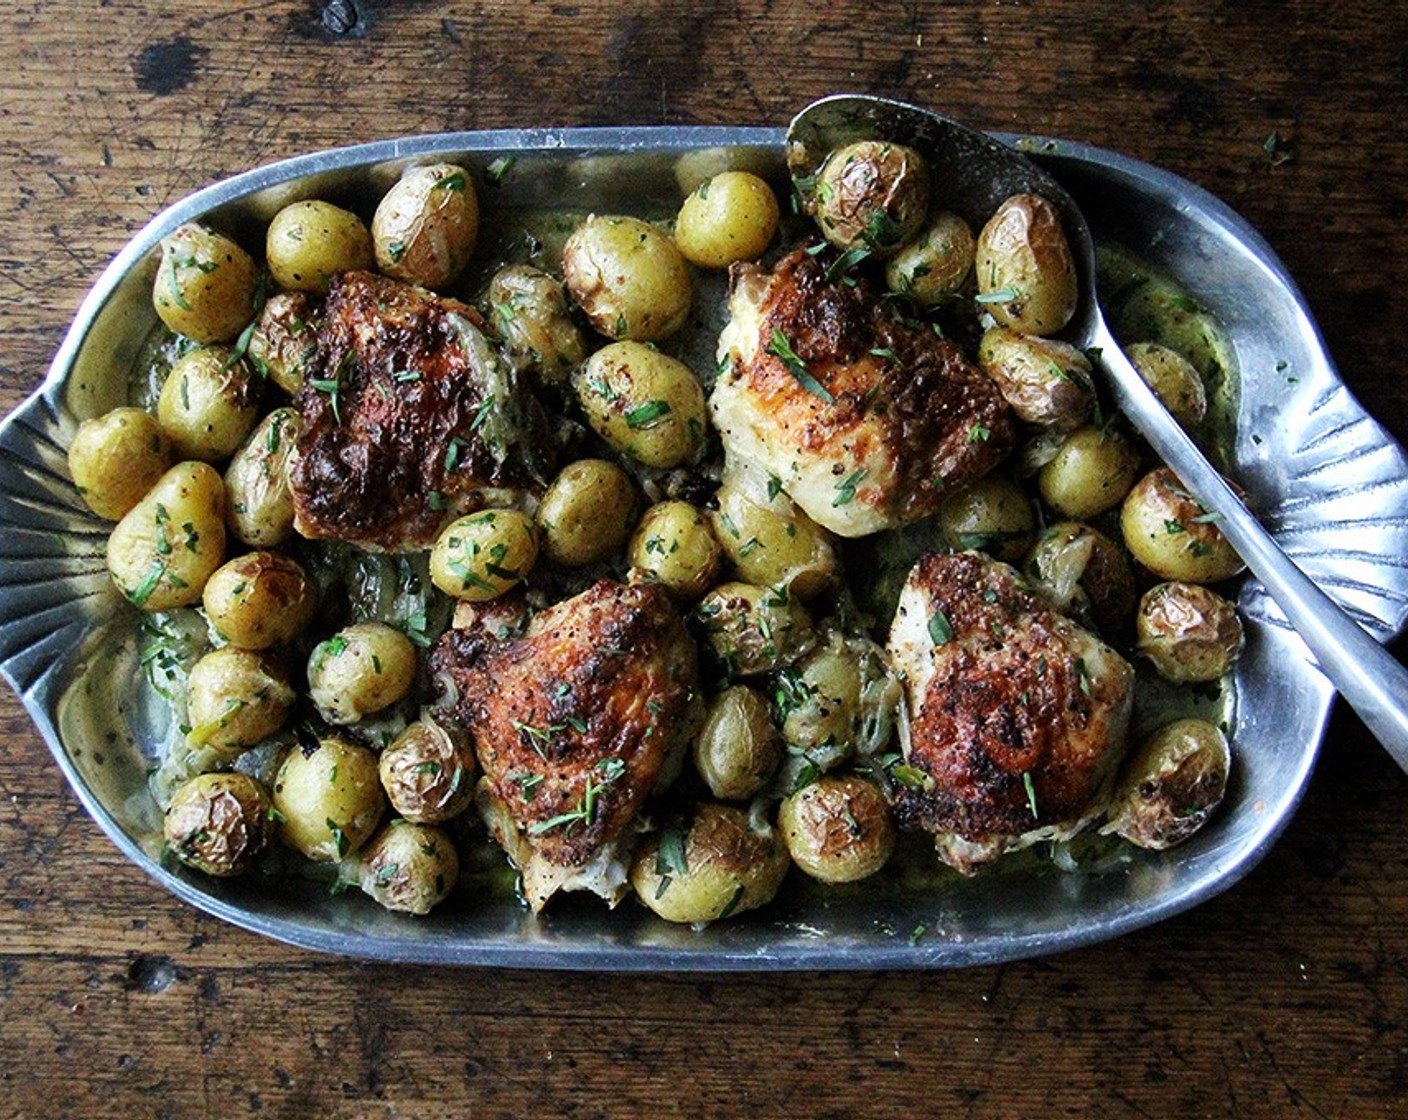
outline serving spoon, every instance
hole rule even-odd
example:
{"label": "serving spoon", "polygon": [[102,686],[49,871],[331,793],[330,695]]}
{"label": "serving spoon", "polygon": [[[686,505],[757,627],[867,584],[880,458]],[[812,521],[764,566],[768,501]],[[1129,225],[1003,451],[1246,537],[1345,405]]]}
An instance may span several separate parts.
{"label": "serving spoon", "polygon": [[1295,565],[1168,411],[1126,356],[1105,321],[1096,292],[1095,249],[1089,226],[1079,206],[1052,175],[1012,147],[940,114],[889,99],[860,95],[836,95],[811,103],[793,119],[787,133],[787,160],[795,178],[813,174],[830,150],[854,140],[872,138],[906,144],[926,156],[932,182],[943,184],[945,206],[979,229],[1006,198],[1017,193],[1039,193],[1059,209],[1079,275],[1081,296],[1077,310],[1063,337],[1098,358],[1117,406],[1204,508],[1217,516],[1220,530],[1280,608],[1319,663],[1319,667],[1402,769],[1408,772],[1408,671]]}

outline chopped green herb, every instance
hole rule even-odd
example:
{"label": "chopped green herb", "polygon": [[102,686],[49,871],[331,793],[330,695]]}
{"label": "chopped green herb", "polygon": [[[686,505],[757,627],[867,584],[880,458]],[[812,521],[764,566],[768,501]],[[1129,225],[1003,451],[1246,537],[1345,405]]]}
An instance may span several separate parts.
{"label": "chopped green herb", "polygon": [[1024,771],[1022,775],[1022,779],[1030,812],[1033,820],[1039,820],[1039,815],[1034,785],[1032,776],[1029,771]]}
{"label": "chopped green herb", "polygon": [[492,161],[485,169],[485,179],[488,184],[495,186],[500,184],[516,163],[518,157],[509,155],[510,156],[501,156]]}
{"label": "chopped green herb", "polygon": [[868,473],[868,468],[861,468],[838,482],[835,487],[837,493],[832,503],[833,508],[849,504],[855,499],[858,485]]}
{"label": "chopped green herb", "polygon": [[805,361],[796,354],[785,334],[778,328],[774,328],[770,342],[765,351],[778,357],[802,387],[828,404],[834,403],[835,397],[808,371]]}
{"label": "chopped green herb", "polygon": [[944,645],[953,639],[954,632],[950,622],[941,608],[936,607],[928,622],[928,632],[931,639],[936,645]]}
{"label": "chopped green herb", "polygon": [[650,429],[663,417],[671,412],[671,408],[668,402],[664,400],[653,400],[642,404],[626,412],[625,419],[628,427],[634,430]]}

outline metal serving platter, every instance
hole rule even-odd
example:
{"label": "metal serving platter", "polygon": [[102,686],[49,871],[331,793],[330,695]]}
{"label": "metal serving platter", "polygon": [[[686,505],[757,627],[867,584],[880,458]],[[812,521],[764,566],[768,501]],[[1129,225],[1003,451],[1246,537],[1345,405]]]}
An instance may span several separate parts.
{"label": "metal serving platter", "polygon": [[[782,132],[775,128],[645,128],[459,132],[380,142],[295,158],[214,184],[157,215],[120,253],[89,292],[40,389],[0,426],[0,669],[17,692],[80,800],[116,845],[138,866],[181,899],[237,925],[313,950],[381,960],[583,970],[725,970],[948,967],[1003,961],[1089,945],[1157,922],[1227,889],[1256,865],[1287,824],[1312,773],[1334,692],[1256,584],[1241,595],[1249,631],[1230,714],[1236,768],[1228,799],[1211,825],[1168,854],[1138,853],[1105,874],[1059,873],[1030,864],[965,881],[944,872],[917,875],[905,864],[854,887],[823,888],[794,873],[771,906],[700,930],[669,925],[629,902],[613,912],[594,899],[566,897],[535,919],[503,888],[503,874],[474,875],[427,919],[394,916],[354,891],[336,895],[307,878],[260,876],[229,883],[162,862],[160,814],[145,785],[150,753],[136,696],[135,613],[115,591],[103,565],[108,526],[88,513],[69,478],[64,452],[79,421],[123,402],[127,371],[154,317],[149,300],[160,238],[183,222],[199,218],[233,233],[255,230],[289,200],[315,196],[366,208],[409,163],[445,156],[482,173],[498,157],[514,157],[513,175],[481,191],[485,227],[518,208],[674,210],[681,157],[699,167],[738,162],[782,176]],[[1408,459],[1341,384],[1296,285],[1264,239],[1216,198],[1175,175],[1107,151],[1059,140],[1004,136],[1050,167],[1081,202],[1099,239],[1115,239],[1182,283],[1224,326],[1242,376],[1232,469],[1288,551],[1382,641],[1402,631],[1408,614]]]}

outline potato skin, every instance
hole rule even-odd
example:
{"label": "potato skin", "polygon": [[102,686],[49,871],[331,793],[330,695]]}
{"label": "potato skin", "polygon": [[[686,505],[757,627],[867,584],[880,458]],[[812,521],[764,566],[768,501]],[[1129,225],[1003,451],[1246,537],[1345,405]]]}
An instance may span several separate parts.
{"label": "potato skin", "polygon": [[279,545],[292,534],[294,519],[294,505],[289,479],[290,458],[295,448],[299,425],[298,413],[291,406],[272,410],[264,417],[233,456],[225,472],[228,525],[235,538],[245,544],[257,547]]}
{"label": "potato skin", "polygon": [[748,814],[740,808],[708,802],[698,804],[689,817],[647,837],[638,847],[629,876],[639,899],[659,916],[671,922],[699,924],[722,919],[768,903],[776,894],[790,864],[787,849],[772,830],[756,831],[749,826]]}
{"label": "potato skin", "polygon": [[769,672],[791,663],[806,653],[815,643],[816,637],[809,614],[796,599],[784,590],[733,581],[712,589],[695,608],[693,615],[704,635],[705,645],[730,676],[744,676]]}
{"label": "potato skin", "polygon": [[159,318],[168,328],[201,344],[232,342],[254,317],[258,272],[253,258],[231,239],[195,223],[186,223],[161,240],[162,255],[153,287],[153,304]]}
{"label": "potato skin", "polygon": [[912,148],[886,141],[864,140],[848,144],[830,153],[817,173],[811,209],[824,237],[841,250],[864,249],[879,257],[891,256],[915,237],[928,212],[930,196],[929,172],[923,156]]}
{"label": "potato skin", "polygon": [[1036,194],[1019,194],[1005,200],[983,228],[977,239],[975,269],[980,303],[1000,324],[1023,334],[1048,336],[1061,330],[1073,317],[1078,298],[1078,281],[1073,257],[1056,208],[1046,199]]}
{"label": "potato skin", "polygon": [[555,563],[575,568],[603,560],[622,546],[631,530],[637,501],[635,485],[624,470],[607,460],[583,459],[571,463],[560,472],[545,492],[535,516],[543,553]]}
{"label": "potato skin", "polygon": [[418,663],[414,645],[402,632],[384,623],[368,621],[351,624],[316,646],[310,655],[307,668],[309,695],[321,715],[329,724],[342,725],[354,723],[366,715],[383,710],[405,697],[414,684]]}
{"label": "potato skin", "polygon": [[268,269],[282,289],[326,294],[334,275],[346,271],[364,271],[374,268],[375,259],[371,234],[358,216],[321,199],[291,203],[279,211],[271,221],[266,234],[266,261]]}
{"label": "potato skin", "polygon": [[693,504],[683,501],[665,501],[651,506],[642,517],[628,545],[628,557],[632,570],[632,580],[646,579],[661,584],[676,599],[694,599],[715,583],[722,566],[722,549],[706,515]]}
{"label": "potato skin", "polygon": [[224,507],[225,491],[220,475],[205,462],[183,462],[167,471],[140,502],[124,516],[110,534],[106,552],[108,568],[120,591],[135,605],[151,613],[199,602],[207,579],[223,562],[225,545]]}
{"label": "potato skin", "polygon": [[173,365],[157,402],[157,419],[179,458],[215,462],[225,460],[236,450],[257,423],[262,385],[245,361],[223,346],[205,346],[184,356]]}
{"label": "potato skin", "polygon": [[674,239],[684,257],[693,264],[707,268],[723,268],[735,262],[757,259],[766,250],[778,228],[780,211],[776,195],[766,181],[749,172],[732,170],[719,173],[700,185],[686,197],[676,218]]}
{"label": "potato skin", "polygon": [[441,902],[453,889],[459,874],[458,854],[450,837],[441,829],[404,820],[391,820],[358,854],[355,861],[357,881],[363,892],[388,910],[423,916]]}
{"label": "potato skin", "polygon": [[537,559],[539,544],[536,524],[525,513],[511,509],[489,509],[459,518],[441,532],[431,552],[430,573],[432,581],[441,591],[458,599],[475,602],[496,598],[516,585],[527,573]]}
{"label": "potato skin", "polygon": [[994,382],[1020,419],[1030,424],[1068,432],[1085,423],[1090,417],[1095,401],[1091,364],[1082,352],[1066,342],[1019,334],[1005,327],[995,326],[984,333],[979,345],[979,357],[983,370]]}
{"label": "potato skin", "polygon": [[808,875],[825,883],[842,883],[862,880],[882,869],[894,851],[897,829],[883,793],[872,783],[859,777],[825,775],[782,800],[778,812],[778,829],[794,863]]}
{"label": "potato skin", "polygon": [[1023,489],[1006,476],[993,473],[945,497],[937,516],[937,523],[945,541],[953,551],[980,550],[1011,564],[1024,556],[1031,545],[1036,527],[1036,519],[1031,500]]}
{"label": "potato skin", "polygon": [[372,751],[334,734],[320,739],[314,748],[294,747],[277,771],[272,798],[281,840],[314,862],[333,862],[347,857],[358,850],[371,837],[384,812],[384,801],[378,778],[376,757]]}
{"label": "potato skin", "polygon": [[779,490],[771,496],[750,477],[727,475],[716,494],[717,508],[709,513],[716,536],[741,581],[765,586],[782,587],[804,599],[810,599],[840,581],[840,564],[831,536]]}
{"label": "potato skin", "polygon": [[280,292],[267,300],[249,337],[246,354],[249,362],[261,376],[266,376],[289,395],[295,394],[302,385],[304,374],[317,353],[317,322],[321,310],[307,291]]}
{"label": "potato skin", "polygon": [[1165,679],[1182,683],[1215,681],[1229,672],[1241,652],[1244,637],[1242,623],[1232,602],[1201,585],[1173,581],[1159,584],[1148,590],[1141,599],[1136,617],[1137,649]]}
{"label": "potato skin", "polygon": [[1063,441],[1055,456],[1038,473],[1037,482],[1043,500],[1066,518],[1085,520],[1118,506],[1136,480],[1140,467],[1139,455],[1132,443],[1117,430],[1086,425],[1074,431]]}
{"label": "potato skin", "polygon": [[471,176],[464,168],[448,162],[408,168],[380,201],[372,221],[371,230],[377,267],[386,275],[435,290],[447,286],[461,274],[472,255],[478,237],[479,211],[477,196]]}
{"label": "potato skin", "polygon": [[1114,832],[1137,846],[1152,850],[1164,850],[1187,839],[1206,822],[1225,795],[1232,760],[1226,738],[1219,728],[1203,719],[1190,718],[1175,721],[1155,731],[1127,760],[1116,783],[1105,832]]}
{"label": "potato skin", "polygon": [[466,737],[455,737],[433,720],[423,719],[411,723],[379,757],[380,780],[394,811],[406,820],[423,824],[438,824],[457,816],[468,807],[473,798],[477,761]]}
{"label": "potato skin", "polygon": [[768,702],[755,690],[745,685],[732,685],[721,692],[710,702],[704,723],[693,746],[695,768],[714,796],[722,800],[744,800],[760,793],[782,762],[782,744],[770,714]]}
{"label": "potato skin", "polygon": [[547,273],[528,265],[507,265],[494,274],[488,287],[489,322],[502,341],[505,352],[518,367],[533,370],[544,383],[554,384],[564,383],[571,371],[587,357],[587,347],[581,331],[569,313],[563,284]]}
{"label": "potato skin", "polygon": [[634,216],[590,216],[570,235],[563,249],[562,267],[567,290],[598,332],[613,340],[658,341],[672,335],[684,324],[692,304],[693,286],[684,257],[668,235]]}
{"label": "potato skin", "polygon": [[170,851],[183,863],[212,876],[227,877],[245,873],[267,845],[273,830],[270,818],[271,803],[268,792],[257,780],[244,773],[212,773],[198,774],[177,790],[164,816],[162,833]]}
{"label": "potato skin", "polygon": [[958,215],[945,211],[937,211],[911,241],[886,262],[886,284],[891,291],[907,296],[922,308],[932,309],[960,294],[968,283],[974,266],[976,246],[974,235],[966,222]]}
{"label": "potato skin", "polygon": [[1244,563],[1224,537],[1212,516],[1183,488],[1170,468],[1160,467],[1148,473],[1130,490],[1121,507],[1121,526],[1126,547],[1139,563],[1162,579],[1204,584],[1217,583],[1230,578],[1245,569]]}
{"label": "potato skin", "polygon": [[68,460],[70,472],[83,500],[96,515],[109,520],[117,521],[133,508],[171,466],[172,456],[170,441],[154,417],[140,408],[121,407],[81,423],[69,447]]}
{"label": "potato skin", "polygon": [[1102,634],[1116,634],[1126,630],[1136,603],[1137,589],[1129,559],[1119,545],[1098,530],[1079,522],[1063,521],[1050,526],[1041,534],[1028,559],[1025,569],[1033,582],[1059,611],[1087,624],[1093,623]]}
{"label": "potato skin", "polygon": [[302,566],[290,557],[267,551],[256,551],[232,559],[215,571],[205,585],[202,600],[209,621],[230,644],[245,649],[260,650],[289,641],[303,631],[311,620],[316,606],[315,587]]}
{"label": "potato skin", "polygon": [[1123,348],[1127,357],[1179,424],[1187,428],[1195,427],[1205,418],[1207,410],[1206,388],[1198,371],[1183,355],[1163,345],[1147,342],[1131,344]]}
{"label": "potato skin", "polygon": [[706,421],[705,402],[702,387],[689,366],[637,341],[619,341],[597,350],[573,377],[573,384],[591,427],[613,447],[648,467],[667,468],[679,466],[696,459],[703,445]]}
{"label": "potato skin", "polygon": [[192,728],[186,738],[191,745],[210,748],[227,755],[235,755],[267,738],[282,726],[291,710],[296,697],[282,666],[268,654],[229,646],[208,652],[191,668],[187,683],[188,718]]}

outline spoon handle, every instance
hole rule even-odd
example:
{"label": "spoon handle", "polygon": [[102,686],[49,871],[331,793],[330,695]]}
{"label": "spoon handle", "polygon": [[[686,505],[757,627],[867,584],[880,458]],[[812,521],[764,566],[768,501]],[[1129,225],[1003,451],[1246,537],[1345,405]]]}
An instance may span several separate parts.
{"label": "spoon handle", "polygon": [[1321,669],[1401,768],[1408,772],[1408,671],[1296,566],[1172,417],[1123,353],[1101,315],[1097,313],[1093,341],[1110,379],[1119,407],[1199,502],[1219,515],[1219,529],[1259,579],[1317,659]]}

